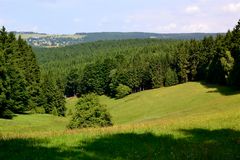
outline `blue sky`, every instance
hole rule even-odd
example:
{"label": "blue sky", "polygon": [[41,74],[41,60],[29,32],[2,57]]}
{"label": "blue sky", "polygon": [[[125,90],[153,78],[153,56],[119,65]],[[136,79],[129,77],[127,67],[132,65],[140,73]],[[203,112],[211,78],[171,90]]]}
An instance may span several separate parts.
{"label": "blue sky", "polygon": [[29,31],[59,34],[66,34],[80,32],[98,32],[103,31],[108,32],[113,31],[129,32],[136,31],[145,32],[168,33],[209,32],[224,32],[234,27],[234,26],[240,18],[240,0],[0,0],[0,26],[6,26],[7,30],[16,31]]}

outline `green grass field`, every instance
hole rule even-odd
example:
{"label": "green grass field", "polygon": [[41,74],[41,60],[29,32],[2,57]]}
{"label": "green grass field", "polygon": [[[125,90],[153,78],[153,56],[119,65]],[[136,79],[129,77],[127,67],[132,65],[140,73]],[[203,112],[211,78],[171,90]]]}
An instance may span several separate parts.
{"label": "green grass field", "polygon": [[[221,159],[225,160],[240,159],[240,94],[233,89],[225,87],[210,85],[206,85],[196,82],[192,82],[171,87],[145,91],[131,95],[119,100],[111,99],[104,96],[100,96],[100,102],[106,104],[113,118],[114,126],[106,128],[95,128],[75,130],[67,130],[65,127],[69,120],[69,117],[63,118],[47,115],[18,115],[12,120],[6,120],[0,119],[0,159],[60,159],[88,159],[107,160],[114,159],[118,160],[133,159],[145,159],[149,160],[154,159]],[[67,99],[67,107],[74,111],[74,106],[77,102],[77,98]]]}
{"label": "green grass field", "polygon": [[135,123],[142,122],[155,119],[164,118],[184,117],[189,115],[193,116],[198,115],[202,115],[215,113],[219,111],[224,111],[232,109],[240,109],[240,93],[230,88],[213,85],[205,85],[198,83],[192,82],[171,87],[162,88],[160,89],[150,90],[131,95],[125,98],[118,100],[111,99],[107,97],[103,96],[100,99],[102,103],[107,105],[110,111],[113,118],[115,124],[131,123]]}

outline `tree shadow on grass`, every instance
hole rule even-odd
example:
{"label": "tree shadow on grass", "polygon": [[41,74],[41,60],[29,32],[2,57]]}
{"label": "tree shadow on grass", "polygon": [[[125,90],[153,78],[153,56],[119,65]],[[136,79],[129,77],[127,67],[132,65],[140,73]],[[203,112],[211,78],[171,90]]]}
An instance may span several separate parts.
{"label": "tree shadow on grass", "polygon": [[181,160],[192,159],[218,159],[231,160],[240,159],[240,132],[229,129],[212,130],[198,129],[191,129],[189,130],[184,129],[180,130],[186,136],[182,138],[176,138],[172,135],[155,135],[151,133],[138,134],[134,133],[127,133],[107,135],[102,136],[95,139],[82,141],[72,147],[57,146],[56,148],[52,147],[44,147],[44,144],[49,143],[46,141],[31,139],[16,139],[0,141],[0,159],[49,159],[53,160],[70,159],[70,160],[77,159],[86,160],[84,159],[109,160],[114,159],[121,160],[125,160],[129,159],[134,160],[168,160],[183,159]]}
{"label": "tree shadow on grass", "polygon": [[151,160],[168,159],[172,160],[177,159],[219,159],[240,159],[240,132],[229,129],[215,130],[211,131],[202,129],[194,129],[190,130],[179,130],[188,137],[178,139],[173,137],[173,135],[163,135],[157,136],[151,133],[139,134],[132,133],[124,134],[117,134],[100,138],[89,144],[86,143],[85,149],[94,153],[103,159],[144,159]]}
{"label": "tree shadow on grass", "polygon": [[210,84],[203,82],[200,83],[205,87],[210,89],[214,89],[215,90],[207,91],[207,93],[219,93],[223,95],[228,96],[239,94],[240,94],[240,89],[235,87],[224,86],[222,85]]}
{"label": "tree shadow on grass", "polygon": [[69,160],[78,159],[83,159],[85,160],[92,159],[83,152],[79,151],[75,151],[73,147],[72,151],[70,148],[65,150],[63,146],[51,147],[47,147],[48,140],[31,139],[33,138],[29,139],[18,139],[0,140],[0,159],[3,160],[56,160],[71,159]]}

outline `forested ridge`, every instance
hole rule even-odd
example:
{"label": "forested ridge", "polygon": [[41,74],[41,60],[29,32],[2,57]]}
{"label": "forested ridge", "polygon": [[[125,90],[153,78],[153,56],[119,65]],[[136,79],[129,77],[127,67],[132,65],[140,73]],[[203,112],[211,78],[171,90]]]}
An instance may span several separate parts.
{"label": "forested ridge", "polygon": [[96,61],[103,61],[107,57],[112,58],[118,55],[122,55],[128,57],[130,57],[137,54],[158,52],[170,53],[174,47],[180,41],[172,40],[164,40],[146,39],[142,40],[138,39],[134,39],[130,40],[122,40],[104,41],[100,41],[69,46],[65,47],[53,48],[32,48],[36,54],[37,58],[42,70],[42,73],[50,72],[56,76],[53,77],[57,77],[63,79],[73,68],[81,72],[84,68],[86,64],[95,62]]}
{"label": "forested ridge", "polygon": [[93,92],[100,94],[105,94],[114,97],[120,97],[135,92],[147,89],[158,88],[164,86],[169,86],[190,81],[203,81],[211,83],[234,86],[239,86],[239,63],[240,25],[239,21],[235,28],[231,32],[230,30],[225,34],[220,34],[215,37],[211,36],[206,37],[202,40],[190,40],[186,41],[172,40],[158,40],[154,39],[134,40],[102,41],[70,46],[61,48],[47,49],[36,48],[35,50],[44,74],[52,75],[64,83],[65,89],[65,95],[69,96],[80,95]]}
{"label": "forested ridge", "polygon": [[[102,94],[107,92],[111,92],[109,88],[109,84],[104,84],[105,82],[110,80],[110,71],[112,76],[126,76],[132,74],[132,81],[138,77],[143,76],[138,73],[143,67],[142,63],[147,65],[151,63],[152,70],[157,67],[164,72],[163,68],[159,68],[162,63],[169,65],[176,48],[180,41],[172,40],[162,40],[148,39],[140,40],[134,39],[136,40],[104,41],[100,41],[93,43],[89,43],[61,48],[47,49],[39,48],[35,49],[38,58],[42,68],[42,73],[52,75],[57,79],[61,79],[67,85],[74,82],[78,87],[79,91],[80,80],[83,83],[92,83],[86,79],[95,79],[95,81],[91,82],[98,86],[97,94]],[[141,90],[145,89],[149,89],[152,84],[146,84],[149,86],[142,86]],[[139,88],[138,84],[131,84],[137,92]],[[126,72],[122,72],[121,75],[116,75],[117,69]],[[92,88],[91,84],[81,84],[85,87]],[[157,76],[157,71],[153,71],[150,76]],[[156,81],[155,87],[163,85],[158,83],[165,83]],[[137,76],[135,76],[127,69],[132,68],[132,71]],[[99,81],[94,77],[90,76],[96,76],[101,77]],[[94,71],[88,67],[99,69],[98,71]],[[144,74],[148,74],[148,70],[142,71]],[[113,85],[117,85],[118,81],[111,84]],[[98,75],[92,72],[97,72],[100,74]],[[66,92],[70,89],[66,87]],[[89,90],[86,88],[81,88],[84,90]],[[67,92],[66,95],[70,96]],[[123,78],[121,81],[125,81]],[[96,83],[97,80],[100,83]],[[108,89],[109,91],[103,91]],[[146,81],[148,80],[146,76]],[[132,82],[136,83],[140,82]]]}
{"label": "forested ridge", "polygon": [[215,33],[167,33],[163,34],[159,33],[153,33],[135,32],[97,32],[95,33],[77,33],[74,35],[82,35],[84,36],[82,40],[84,42],[92,42],[102,40],[115,40],[134,39],[147,39],[151,38],[156,39],[172,39],[177,40],[175,39],[182,40],[198,39],[199,40],[204,38],[206,36],[214,36],[217,34]]}
{"label": "forested ridge", "polygon": [[91,42],[111,40],[116,40],[137,39],[150,39],[148,38],[155,39],[174,39],[183,40],[198,39],[198,40],[202,39],[206,36],[211,36],[209,35],[215,36],[218,34],[216,33],[167,33],[163,34],[157,33],[133,32],[100,32],[86,33],[64,34],[65,35],[59,34],[48,34],[44,33],[26,32],[13,32],[17,35],[21,35],[23,39],[25,39],[29,45],[37,47],[56,47],[65,46],[82,43]]}

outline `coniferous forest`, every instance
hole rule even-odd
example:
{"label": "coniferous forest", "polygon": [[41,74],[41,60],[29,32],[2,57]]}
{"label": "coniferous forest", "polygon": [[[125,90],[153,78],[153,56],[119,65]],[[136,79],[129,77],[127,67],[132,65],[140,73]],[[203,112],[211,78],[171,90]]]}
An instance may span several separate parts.
{"label": "coniferous forest", "polygon": [[208,83],[218,84],[238,87],[240,85],[239,76],[239,63],[240,59],[239,54],[240,50],[239,46],[240,40],[240,21],[233,30],[229,30],[226,34],[220,34],[214,37],[208,36],[201,40],[165,40],[147,39],[141,40],[137,39],[129,40],[101,41],[70,46],[62,48],[55,48],[51,49],[41,48],[34,48],[38,58],[42,70],[42,74],[46,74],[62,82],[64,87],[64,92],[67,97],[76,95],[80,96],[84,94],[93,92],[99,94],[105,94],[112,97],[119,97],[118,94],[128,94],[148,89],[157,88],[165,86],[169,86],[190,81],[204,81]]}
{"label": "coniferous forest", "polygon": [[37,63],[36,57],[31,48],[21,37],[15,38],[15,35],[12,33],[7,33],[6,29],[3,27],[0,32],[0,94],[0,117],[7,118],[12,118],[13,113],[23,113],[27,112],[36,113],[51,113],[63,116],[65,108],[64,103],[65,103],[63,91],[58,83],[49,77],[41,76],[40,69]]}
{"label": "coniferous forest", "polygon": [[[0,87],[1,103],[0,116],[6,118],[11,118],[14,113],[22,113],[26,112],[37,113],[49,113],[60,116],[64,116],[65,112],[65,100],[64,95],[68,97],[75,96],[81,96],[90,93],[94,93],[100,95],[104,94],[111,97],[121,98],[129,94],[144,90],[174,85],[191,81],[203,81],[210,83],[240,87],[240,46],[240,20],[233,30],[229,30],[225,35],[222,34],[215,37],[210,36],[206,37],[202,40],[167,40],[145,39],[141,40],[137,39],[127,40],[101,41],[70,46],[57,48],[36,48],[32,49],[20,36],[17,39],[13,33],[8,33],[4,27],[1,29],[0,40],[1,75],[0,80],[1,89]],[[34,53],[37,53],[38,63]]]}

